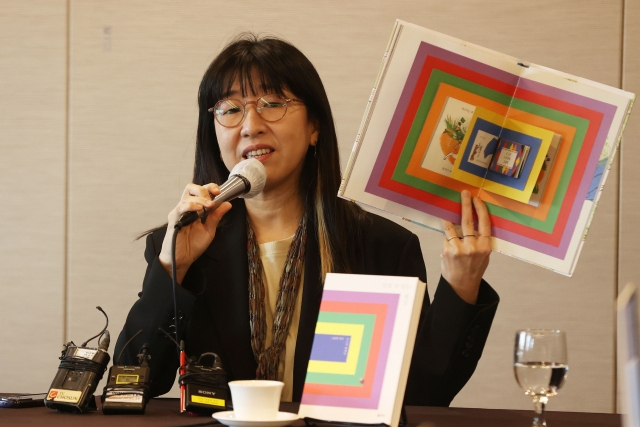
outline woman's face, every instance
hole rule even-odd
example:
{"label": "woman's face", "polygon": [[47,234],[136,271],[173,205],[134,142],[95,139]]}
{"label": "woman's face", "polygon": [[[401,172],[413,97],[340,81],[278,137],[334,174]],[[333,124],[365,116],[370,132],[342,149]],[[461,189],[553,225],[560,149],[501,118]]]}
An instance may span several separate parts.
{"label": "woman's face", "polygon": [[[230,171],[239,161],[252,157],[263,163],[267,172],[267,179],[264,192],[275,190],[279,188],[297,188],[307,150],[318,142],[318,132],[315,125],[308,120],[306,107],[301,102],[290,102],[283,118],[274,122],[265,121],[257,111],[255,104],[246,105],[244,120],[234,127],[224,127],[215,120],[215,129],[223,162]],[[248,94],[243,98],[240,84],[236,81],[228,98],[236,99],[243,102],[256,100],[267,93]],[[284,90],[285,98],[296,98],[295,94]]]}

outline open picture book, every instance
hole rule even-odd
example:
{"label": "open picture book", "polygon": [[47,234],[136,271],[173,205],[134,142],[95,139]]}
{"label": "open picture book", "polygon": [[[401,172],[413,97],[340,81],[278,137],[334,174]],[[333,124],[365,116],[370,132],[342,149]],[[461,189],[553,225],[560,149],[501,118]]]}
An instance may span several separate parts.
{"label": "open picture book", "polygon": [[635,97],[632,93],[533,64],[402,21],[397,21],[390,40],[344,175],[338,196],[381,210],[441,232],[441,218],[460,224],[460,192],[465,189],[484,201],[490,214],[494,250],[569,276],[573,273],[593,215]]}

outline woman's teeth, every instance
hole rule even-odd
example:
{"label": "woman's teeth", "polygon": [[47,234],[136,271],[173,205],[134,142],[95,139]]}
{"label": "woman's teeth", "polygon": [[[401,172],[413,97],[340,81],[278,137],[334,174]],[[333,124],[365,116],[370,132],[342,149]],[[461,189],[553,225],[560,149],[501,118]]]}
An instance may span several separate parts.
{"label": "woman's teeth", "polygon": [[254,150],[247,153],[246,156],[247,159],[257,157],[273,152],[275,150],[269,149],[257,149],[259,150]]}

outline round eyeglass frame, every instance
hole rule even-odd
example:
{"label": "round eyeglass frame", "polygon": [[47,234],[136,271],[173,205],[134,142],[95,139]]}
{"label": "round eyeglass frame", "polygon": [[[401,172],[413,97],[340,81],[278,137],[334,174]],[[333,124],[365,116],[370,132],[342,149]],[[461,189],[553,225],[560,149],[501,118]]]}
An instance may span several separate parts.
{"label": "round eyeglass frame", "polygon": [[[229,98],[220,100],[212,107],[207,110],[207,111],[212,113],[215,119],[221,126],[229,128],[235,127],[239,125],[243,122],[246,115],[246,106],[252,104],[256,106],[256,110],[262,119],[270,123],[279,121],[285,116],[290,102],[295,102],[304,103],[303,101],[295,98],[286,98],[274,93],[271,93],[263,95],[254,101],[243,101],[233,98]],[[280,97],[284,102],[284,112],[280,118],[273,120],[267,120],[262,114],[262,107],[258,107],[258,101],[265,97],[269,96],[274,95]],[[233,125],[226,125],[221,122],[218,116],[215,112],[220,103],[232,101],[242,106],[242,115],[237,123]]]}

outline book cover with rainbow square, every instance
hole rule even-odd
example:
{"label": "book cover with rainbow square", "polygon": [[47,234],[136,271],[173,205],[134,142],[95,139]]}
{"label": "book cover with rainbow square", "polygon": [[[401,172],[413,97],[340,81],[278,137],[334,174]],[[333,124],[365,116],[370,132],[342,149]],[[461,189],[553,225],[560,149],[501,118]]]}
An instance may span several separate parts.
{"label": "book cover with rainbow square", "polygon": [[300,417],[306,417],[328,421],[373,424],[383,423],[392,426],[398,425],[415,337],[426,286],[416,278],[383,276],[340,274],[331,273],[327,275],[299,412]]}

